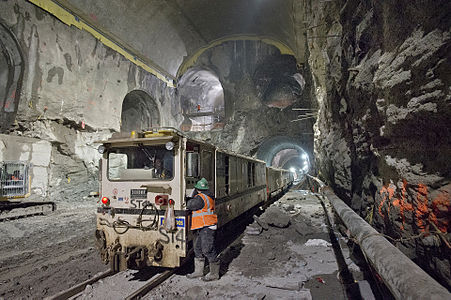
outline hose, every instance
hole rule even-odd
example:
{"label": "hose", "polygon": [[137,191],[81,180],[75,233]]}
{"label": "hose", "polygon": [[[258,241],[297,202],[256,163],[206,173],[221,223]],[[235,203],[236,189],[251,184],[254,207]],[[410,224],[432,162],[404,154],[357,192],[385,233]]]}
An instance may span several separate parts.
{"label": "hose", "polygon": [[[127,221],[120,218],[120,217],[116,220],[111,223],[105,218],[99,218],[100,221],[99,224],[115,229],[113,230],[118,234],[124,234],[130,229],[138,229],[144,231],[157,230],[158,226],[159,214],[157,209],[152,203],[148,202],[143,202],[143,206],[137,219],[137,225],[132,225]],[[153,219],[142,219],[143,214],[145,209],[150,206],[153,213]],[[146,222],[151,220],[151,224],[146,226],[143,225],[143,222]],[[124,230],[118,230],[122,228]]]}

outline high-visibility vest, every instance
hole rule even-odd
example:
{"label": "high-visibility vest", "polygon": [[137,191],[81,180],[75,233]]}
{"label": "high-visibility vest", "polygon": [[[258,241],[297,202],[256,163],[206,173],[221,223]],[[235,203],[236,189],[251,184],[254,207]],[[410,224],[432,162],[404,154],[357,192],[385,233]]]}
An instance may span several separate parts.
{"label": "high-visibility vest", "polygon": [[214,200],[210,197],[202,193],[200,193],[195,196],[200,196],[204,202],[204,206],[201,210],[193,211],[192,215],[191,226],[191,230],[202,228],[208,226],[217,225],[217,216],[214,212],[215,208],[215,204]]}

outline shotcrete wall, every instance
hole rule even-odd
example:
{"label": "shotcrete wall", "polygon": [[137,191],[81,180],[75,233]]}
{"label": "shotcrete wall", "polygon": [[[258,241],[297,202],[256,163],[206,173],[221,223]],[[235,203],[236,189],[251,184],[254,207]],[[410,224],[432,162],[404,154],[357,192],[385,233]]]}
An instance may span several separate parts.
{"label": "shotcrete wall", "polygon": [[315,125],[315,151],[320,176],[332,186],[337,194],[379,231],[396,239],[406,237],[406,241],[396,243],[397,247],[428,271],[447,287],[451,288],[450,259],[451,219],[450,196],[451,191],[449,159],[451,152],[451,134],[449,124],[451,117],[451,75],[451,20],[449,16],[451,5],[449,1],[343,1],[300,1],[296,8],[303,18],[297,19],[297,26],[307,26],[309,61],[315,83],[315,92],[320,110],[318,121]]}
{"label": "shotcrete wall", "polygon": [[108,48],[87,33],[67,26],[30,3],[23,1],[1,1],[0,6],[0,20],[13,31],[18,40],[26,61],[20,101],[14,124],[3,132],[13,135],[38,138],[51,144],[48,150],[51,154],[49,170],[49,196],[72,199],[78,191],[85,193],[89,189],[86,183],[95,177],[97,167],[98,157],[96,141],[109,137],[114,132],[120,130],[121,113],[123,100],[130,91],[139,90],[148,94],[155,102],[161,115],[161,126],[174,126],[178,123],[172,113],[177,111],[171,106],[174,90]]}

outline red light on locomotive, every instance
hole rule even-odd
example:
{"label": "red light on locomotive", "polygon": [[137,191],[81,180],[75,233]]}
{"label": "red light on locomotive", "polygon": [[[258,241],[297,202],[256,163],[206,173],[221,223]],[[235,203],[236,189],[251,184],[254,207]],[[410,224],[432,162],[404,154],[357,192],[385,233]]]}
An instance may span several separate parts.
{"label": "red light on locomotive", "polygon": [[107,197],[102,197],[101,202],[105,205],[109,205],[110,201]]}
{"label": "red light on locomotive", "polygon": [[168,201],[168,195],[157,195],[155,198],[155,204],[157,205],[164,206],[162,205],[167,205]]}
{"label": "red light on locomotive", "polygon": [[169,205],[174,205],[175,203],[176,202],[172,199],[169,199]]}

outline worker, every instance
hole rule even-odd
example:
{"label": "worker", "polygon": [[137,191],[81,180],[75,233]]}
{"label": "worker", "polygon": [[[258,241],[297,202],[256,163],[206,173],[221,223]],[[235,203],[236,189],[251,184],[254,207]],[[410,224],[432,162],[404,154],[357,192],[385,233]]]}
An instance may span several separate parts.
{"label": "worker", "polygon": [[[202,280],[207,281],[218,280],[220,263],[215,248],[215,237],[217,226],[217,216],[214,212],[215,208],[215,202],[214,197],[208,190],[208,181],[204,178],[203,178],[197,182],[193,193],[194,197],[189,199],[187,205],[187,209],[192,211],[191,228],[194,232],[195,239],[194,244],[194,251],[195,257],[194,261],[195,265],[195,269],[193,273],[187,275],[189,279],[202,277]],[[205,256],[209,261],[210,271],[207,275],[203,276],[203,271],[205,263]]]}
{"label": "worker", "polygon": [[156,158],[155,161],[154,165],[155,169],[155,174],[157,178],[166,179],[168,179],[172,177],[172,174],[168,169],[164,168],[162,159]]}

